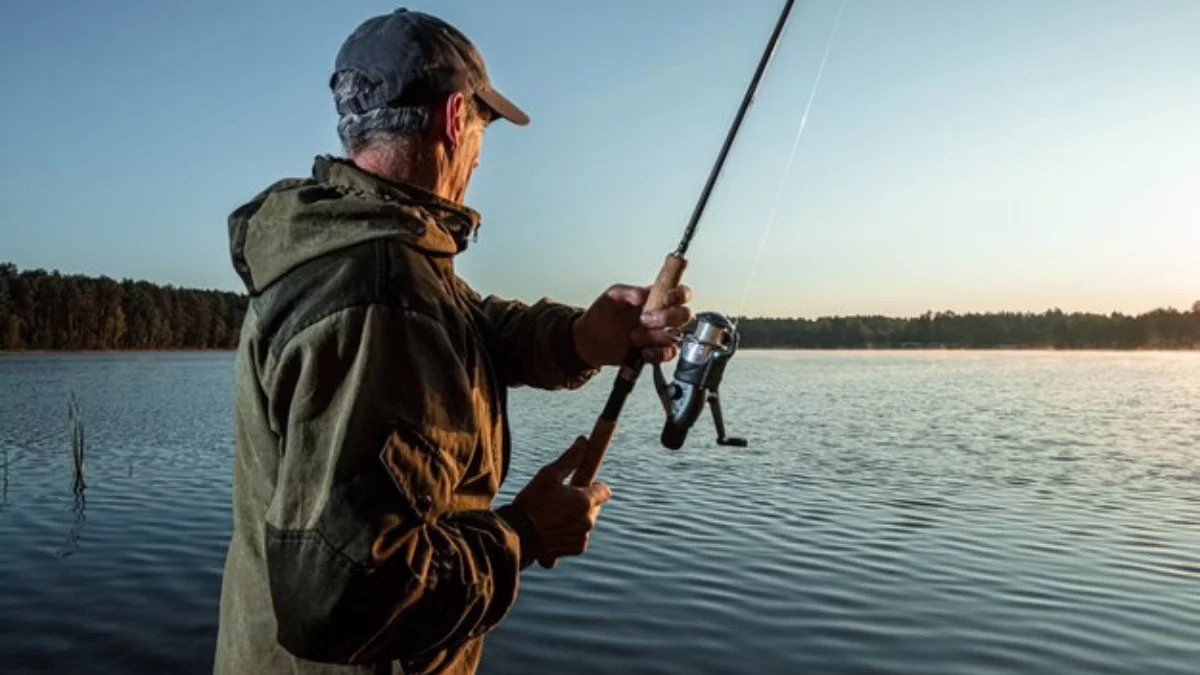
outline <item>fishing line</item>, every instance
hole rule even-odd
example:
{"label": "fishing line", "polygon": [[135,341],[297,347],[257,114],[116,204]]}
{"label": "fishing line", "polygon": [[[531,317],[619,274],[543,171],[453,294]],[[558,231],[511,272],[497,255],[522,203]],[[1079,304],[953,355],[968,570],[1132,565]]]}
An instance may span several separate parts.
{"label": "fishing line", "polygon": [[789,177],[797,152],[800,140],[805,129],[811,108],[820,85],[845,6],[847,0],[842,0],[829,35],[814,83],[809,93],[782,177],[779,183],[772,208],[743,292],[738,310],[733,319],[733,325],[735,329],[745,307],[751,285],[758,267],[781,202],[783,191]]}

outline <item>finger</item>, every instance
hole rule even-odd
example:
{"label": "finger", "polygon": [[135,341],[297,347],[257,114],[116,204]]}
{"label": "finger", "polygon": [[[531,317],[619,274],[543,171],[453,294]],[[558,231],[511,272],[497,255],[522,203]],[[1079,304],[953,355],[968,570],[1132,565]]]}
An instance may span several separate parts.
{"label": "finger", "polygon": [[614,301],[639,307],[643,306],[649,297],[649,289],[645,287],[622,284],[615,284],[607,289],[605,293],[605,297]]}
{"label": "finger", "polygon": [[678,338],[670,334],[667,329],[658,329],[636,328],[629,331],[630,343],[635,348],[663,347],[677,344]]}
{"label": "finger", "polygon": [[642,350],[642,359],[644,363],[652,365],[665,363],[675,358],[678,354],[679,348],[673,344],[668,346],[647,348]]}
{"label": "finger", "polygon": [[659,365],[666,362],[664,351],[665,347],[644,348],[641,353],[643,362],[648,365]]}
{"label": "finger", "polygon": [[693,319],[693,313],[690,307],[684,306],[674,306],[650,312],[646,312],[641,315],[640,322],[641,327],[650,329],[672,327],[681,327]]}
{"label": "finger", "polygon": [[590,523],[588,530],[595,529],[598,519],[602,509],[602,505],[598,504],[589,509],[588,516]]}
{"label": "finger", "polygon": [[570,540],[547,549],[546,555],[551,556],[556,559],[558,558],[582,555],[587,549],[589,541],[589,537],[586,533]]}
{"label": "finger", "polygon": [[587,493],[593,507],[597,507],[606,503],[611,500],[612,494],[611,489],[604,482],[596,481],[586,488],[585,491]]}
{"label": "finger", "polygon": [[587,448],[587,436],[579,436],[569,448],[558,458],[542,468],[537,475],[538,480],[560,483],[578,467],[584,456]]}
{"label": "finger", "polygon": [[664,306],[668,307],[675,306],[685,305],[691,301],[693,296],[691,288],[686,285],[680,285],[667,293],[664,298]]}
{"label": "finger", "polygon": [[546,551],[555,552],[560,550],[570,542],[576,541],[579,537],[586,536],[595,529],[595,520],[598,516],[600,507],[596,507],[595,513],[589,512],[583,517],[574,521],[568,526],[564,526],[552,533],[539,533],[542,549]]}

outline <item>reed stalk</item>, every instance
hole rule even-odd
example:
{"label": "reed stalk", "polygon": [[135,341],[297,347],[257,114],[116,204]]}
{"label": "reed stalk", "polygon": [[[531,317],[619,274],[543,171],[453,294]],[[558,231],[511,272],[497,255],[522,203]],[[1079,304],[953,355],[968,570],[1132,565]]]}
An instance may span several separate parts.
{"label": "reed stalk", "polygon": [[71,437],[72,451],[73,479],[72,488],[75,493],[80,493],[86,486],[85,479],[86,467],[84,426],[77,399],[72,391],[68,410],[69,418],[69,432]]}

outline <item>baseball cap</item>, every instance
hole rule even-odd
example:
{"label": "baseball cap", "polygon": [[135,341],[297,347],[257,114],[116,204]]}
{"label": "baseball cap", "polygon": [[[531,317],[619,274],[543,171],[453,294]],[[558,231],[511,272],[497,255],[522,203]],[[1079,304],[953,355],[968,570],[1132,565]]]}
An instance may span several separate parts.
{"label": "baseball cap", "polygon": [[359,71],[377,84],[369,92],[338,104],[338,114],[359,113],[387,105],[398,106],[431,102],[459,90],[472,93],[498,115],[519,126],[526,126],[530,120],[526,113],[493,87],[481,53],[464,34],[443,20],[425,13],[401,8],[389,14],[368,18],[345,40],[336,57],[335,72],[350,69]]}

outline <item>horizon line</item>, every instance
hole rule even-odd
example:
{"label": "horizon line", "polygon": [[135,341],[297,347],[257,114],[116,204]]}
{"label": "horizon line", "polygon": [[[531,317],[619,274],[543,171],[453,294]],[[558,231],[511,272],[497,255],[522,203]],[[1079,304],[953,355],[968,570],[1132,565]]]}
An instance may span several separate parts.
{"label": "horizon line", "polygon": [[[918,319],[930,314],[934,318],[945,315],[964,316],[1030,315],[1035,316],[1058,312],[1065,315],[1116,316],[1137,317],[1159,311],[1187,313],[1200,311],[1200,292],[1191,307],[1177,307],[1173,305],[1161,305],[1133,313],[1116,310],[1103,311],[1093,310],[1068,310],[1057,304],[1040,310],[1022,310],[1002,309],[984,310],[932,309],[928,308],[917,314],[904,315],[900,314],[890,315],[877,312],[834,314],[824,313],[812,315],[777,315],[725,314],[738,320],[783,320],[814,321],[824,319],[857,318]],[[118,277],[107,274],[92,274],[84,272],[65,272],[59,268],[35,267],[23,268],[13,261],[0,261],[0,268],[11,265],[18,273],[27,272],[37,272],[69,278],[81,278],[93,280],[107,279],[119,284],[128,283],[138,284],[143,283],[167,289],[190,292],[227,294],[242,297],[250,297],[246,291],[214,287],[187,286],[169,282],[160,282],[144,278]]]}

